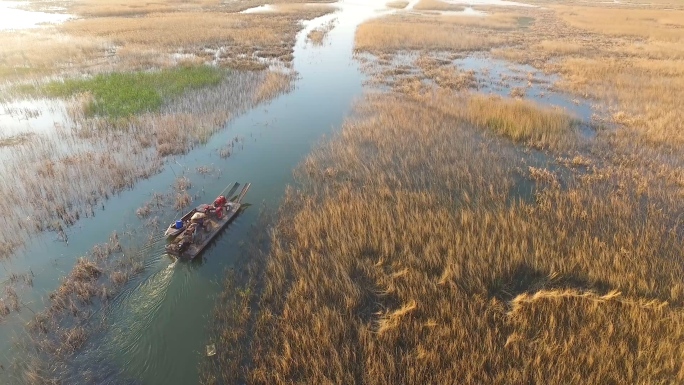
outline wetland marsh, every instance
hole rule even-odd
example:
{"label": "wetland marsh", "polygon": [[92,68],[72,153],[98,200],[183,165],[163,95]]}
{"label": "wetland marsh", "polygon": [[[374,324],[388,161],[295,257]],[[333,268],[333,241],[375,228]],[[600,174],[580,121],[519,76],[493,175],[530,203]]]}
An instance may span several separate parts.
{"label": "wetland marsh", "polygon": [[[684,232],[679,221],[684,213],[684,156],[679,149],[682,122],[679,109],[684,13],[677,2],[617,3],[473,1],[467,2],[434,0],[300,3],[295,1],[165,2],[158,3],[37,0],[8,6],[36,16],[35,22],[0,30],[0,177],[5,229],[0,235],[0,348],[0,382],[13,384],[132,383],[136,384],[433,383],[676,383],[684,381]],[[189,207],[212,199],[234,181],[253,184],[246,200],[250,205],[197,261],[179,261],[164,253],[163,229]],[[41,12],[51,14],[55,24],[40,24]]]}

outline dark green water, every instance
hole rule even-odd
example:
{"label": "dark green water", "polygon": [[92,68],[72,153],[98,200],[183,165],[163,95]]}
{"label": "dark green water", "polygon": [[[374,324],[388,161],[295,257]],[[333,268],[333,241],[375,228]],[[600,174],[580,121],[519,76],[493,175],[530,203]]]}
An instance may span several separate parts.
{"label": "dark green water", "polygon": [[[205,331],[224,270],[234,264],[240,253],[240,244],[248,241],[251,227],[257,224],[260,206],[277,207],[287,185],[292,182],[292,171],[318,140],[339,128],[354,100],[362,95],[363,77],[352,55],[354,31],[360,22],[379,13],[370,5],[345,4],[336,13],[313,20],[299,36],[295,50],[294,68],[299,74],[295,90],[234,119],[206,145],[168,163],[161,173],[108,200],[93,218],[83,219],[68,230],[69,244],[58,242],[54,234],[48,233],[36,237],[20,252],[4,265],[7,271],[22,272],[31,270],[35,274],[33,288],[19,291],[22,302],[30,307],[0,323],[0,363],[6,366],[12,357],[22,359],[23,354],[11,346],[14,340],[22,338],[25,322],[44,307],[43,297],[58,286],[61,278],[69,272],[78,256],[85,255],[94,245],[105,242],[113,231],[119,232],[123,246],[142,250],[145,270],[130,281],[106,307],[97,309],[90,322],[99,330],[71,360],[66,372],[73,373],[67,383],[193,384],[197,382],[197,367],[207,341]],[[243,202],[254,204],[240,215],[203,255],[201,261],[177,262],[163,251],[165,240],[161,237],[149,242],[139,230],[143,223],[135,216],[135,210],[149,200],[153,192],[166,192],[180,173],[184,173],[194,182],[190,194],[201,194],[199,201],[211,201],[227,184],[252,182],[252,187]],[[306,44],[305,37],[311,28],[322,24],[335,17],[339,21],[322,47]],[[245,139],[231,157],[221,160],[217,150],[237,136]],[[221,171],[211,176],[201,176],[193,170],[200,166],[210,166]],[[161,215],[162,223],[172,220],[176,214],[170,209]],[[5,372],[1,372],[0,383],[9,383]]]}

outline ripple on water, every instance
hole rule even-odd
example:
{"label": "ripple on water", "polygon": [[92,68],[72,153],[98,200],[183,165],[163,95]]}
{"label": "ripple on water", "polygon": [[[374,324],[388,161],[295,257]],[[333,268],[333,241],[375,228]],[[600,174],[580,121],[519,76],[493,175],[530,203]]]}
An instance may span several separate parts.
{"label": "ripple on water", "polygon": [[148,331],[152,328],[154,323],[163,307],[166,300],[169,287],[178,265],[177,261],[164,266],[164,258],[157,258],[158,270],[147,278],[141,281],[138,285],[127,290],[113,302],[107,312],[110,323],[110,327],[104,338],[106,349],[116,353],[116,356],[122,358],[122,367],[144,367],[148,363],[135,360],[133,358],[152,357],[150,350],[154,348],[163,354],[165,339],[158,340],[153,344],[144,343]]}

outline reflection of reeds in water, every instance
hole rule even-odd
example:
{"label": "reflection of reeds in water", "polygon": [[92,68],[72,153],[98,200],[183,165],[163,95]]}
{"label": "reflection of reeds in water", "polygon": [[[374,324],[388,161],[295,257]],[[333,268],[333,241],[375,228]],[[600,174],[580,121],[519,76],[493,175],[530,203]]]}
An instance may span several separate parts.
{"label": "reflection of reeds in water", "polygon": [[49,295],[45,310],[35,314],[27,325],[27,338],[21,341],[29,355],[29,360],[13,364],[13,373],[19,373],[26,382],[40,379],[40,383],[53,383],[60,380],[67,370],[67,362],[87,341],[95,325],[91,321],[96,306],[107,306],[109,302],[127,281],[141,271],[140,253],[124,253],[118,234],[113,233],[107,243],[94,246],[88,256],[79,259],[70,273],[62,279],[60,286]]}
{"label": "reflection of reeds in water", "polygon": [[0,282],[2,289],[0,292],[0,323],[12,313],[19,313],[24,309],[28,308],[21,300],[17,291],[18,289],[21,293],[21,289],[30,289],[33,285],[33,271],[22,274],[10,273],[4,281]]}
{"label": "reflection of reeds in water", "polygon": [[267,14],[239,14],[226,11],[248,8],[249,2],[241,1],[234,4],[196,4],[192,6],[171,1],[162,1],[153,5],[90,2],[64,3],[66,8],[83,17],[57,26],[27,31],[0,31],[0,76],[4,79],[39,79],[47,75],[70,73],[75,74],[109,72],[172,67],[180,63],[213,63],[232,68],[265,69],[260,60],[276,60],[282,63],[290,63],[297,32],[301,29],[300,20],[309,20],[333,11],[333,7],[296,4],[275,6],[275,12]]}
{"label": "reflection of reeds in water", "polygon": [[285,73],[272,71],[267,73],[266,77],[256,91],[253,97],[254,103],[260,103],[264,101],[269,100],[291,89],[294,78],[294,75],[290,73]]}
{"label": "reflection of reeds in water", "polygon": [[310,31],[306,38],[315,46],[319,46],[322,45],[324,40],[328,34],[335,26],[337,19],[332,19],[326,23],[321,26]]}
{"label": "reflection of reeds in water", "polygon": [[[239,297],[230,302],[235,316],[220,328],[217,343],[218,366],[206,376],[215,383],[244,381],[252,384],[317,383],[453,383],[465,378],[471,383],[623,383],[676,382],[681,374],[684,333],[683,245],[675,224],[683,204],[670,200],[661,189],[639,186],[630,176],[610,167],[566,174],[562,188],[540,169],[531,170],[541,186],[533,201],[510,199],[515,190],[511,182],[526,166],[531,155],[511,150],[507,137],[488,140],[456,113],[453,98],[419,100],[402,97],[367,97],[339,135],[310,155],[299,170],[300,190],[288,190],[266,263],[258,297],[258,311],[240,305]],[[251,336],[244,347],[222,344],[241,340],[241,335]],[[253,329],[242,318],[254,319]]]}
{"label": "reflection of reeds in water", "polygon": [[[56,231],[62,240],[67,241],[67,228],[83,216],[94,216],[105,198],[124,189],[131,188],[138,179],[150,177],[161,169],[163,156],[184,153],[197,144],[204,143],[234,114],[238,113],[255,104],[255,89],[260,90],[259,86],[271,84],[260,95],[259,102],[289,88],[289,78],[274,85],[266,73],[236,72],[228,75],[220,85],[201,90],[194,90],[167,102],[159,113],[150,113],[122,120],[113,121],[100,118],[87,118],[78,107],[72,111],[71,129],[61,129],[55,137],[37,136],[30,144],[7,148],[11,160],[2,164],[0,172],[5,182],[0,187],[0,208],[7,216],[5,231],[0,234],[0,257],[7,257],[33,232],[47,230]],[[188,196],[180,194],[177,207],[182,208],[189,204]]]}
{"label": "reflection of reeds in water", "polygon": [[[49,295],[47,308],[33,317],[27,327],[29,338],[25,341],[32,365],[19,364],[19,370],[25,378],[31,378],[42,372],[46,383],[53,381],[72,381],[69,361],[73,355],[83,347],[98,326],[92,319],[98,309],[108,313],[122,304],[136,303],[131,307],[136,311],[153,311],[159,304],[171,279],[177,261],[152,277],[129,297],[118,295],[128,281],[137,276],[146,268],[143,259],[160,242],[164,242],[164,237],[159,235],[160,230],[158,218],[154,217],[146,221],[141,230],[149,232],[146,246],[139,250],[124,250],[121,239],[117,233],[112,234],[108,242],[94,246],[87,256],[79,259],[70,273],[62,279],[60,286]],[[156,215],[161,209],[173,206],[175,194],[186,193],[192,186],[186,175],[180,175],[167,193],[154,192],[146,204]],[[29,286],[32,282],[32,275],[15,275],[10,276],[9,283],[14,284],[22,282]],[[208,165],[202,169],[213,170]],[[84,378],[81,373],[76,378]],[[117,297],[116,303],[111,301]]]}

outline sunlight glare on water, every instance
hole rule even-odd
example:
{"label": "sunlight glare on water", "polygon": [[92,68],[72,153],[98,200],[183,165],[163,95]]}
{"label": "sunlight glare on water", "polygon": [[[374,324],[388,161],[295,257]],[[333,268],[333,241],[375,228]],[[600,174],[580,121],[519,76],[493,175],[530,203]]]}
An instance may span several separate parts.
{"label": "sunlight glare on water", "polygon": [[72,15],[56,13],[37,12],[18,9],[24,3],[12,1],[0,1],[0,31],[5,30],[16,30],[39,27],[42,24],[48,23],[51,24],[63,22],[73,17]]}

